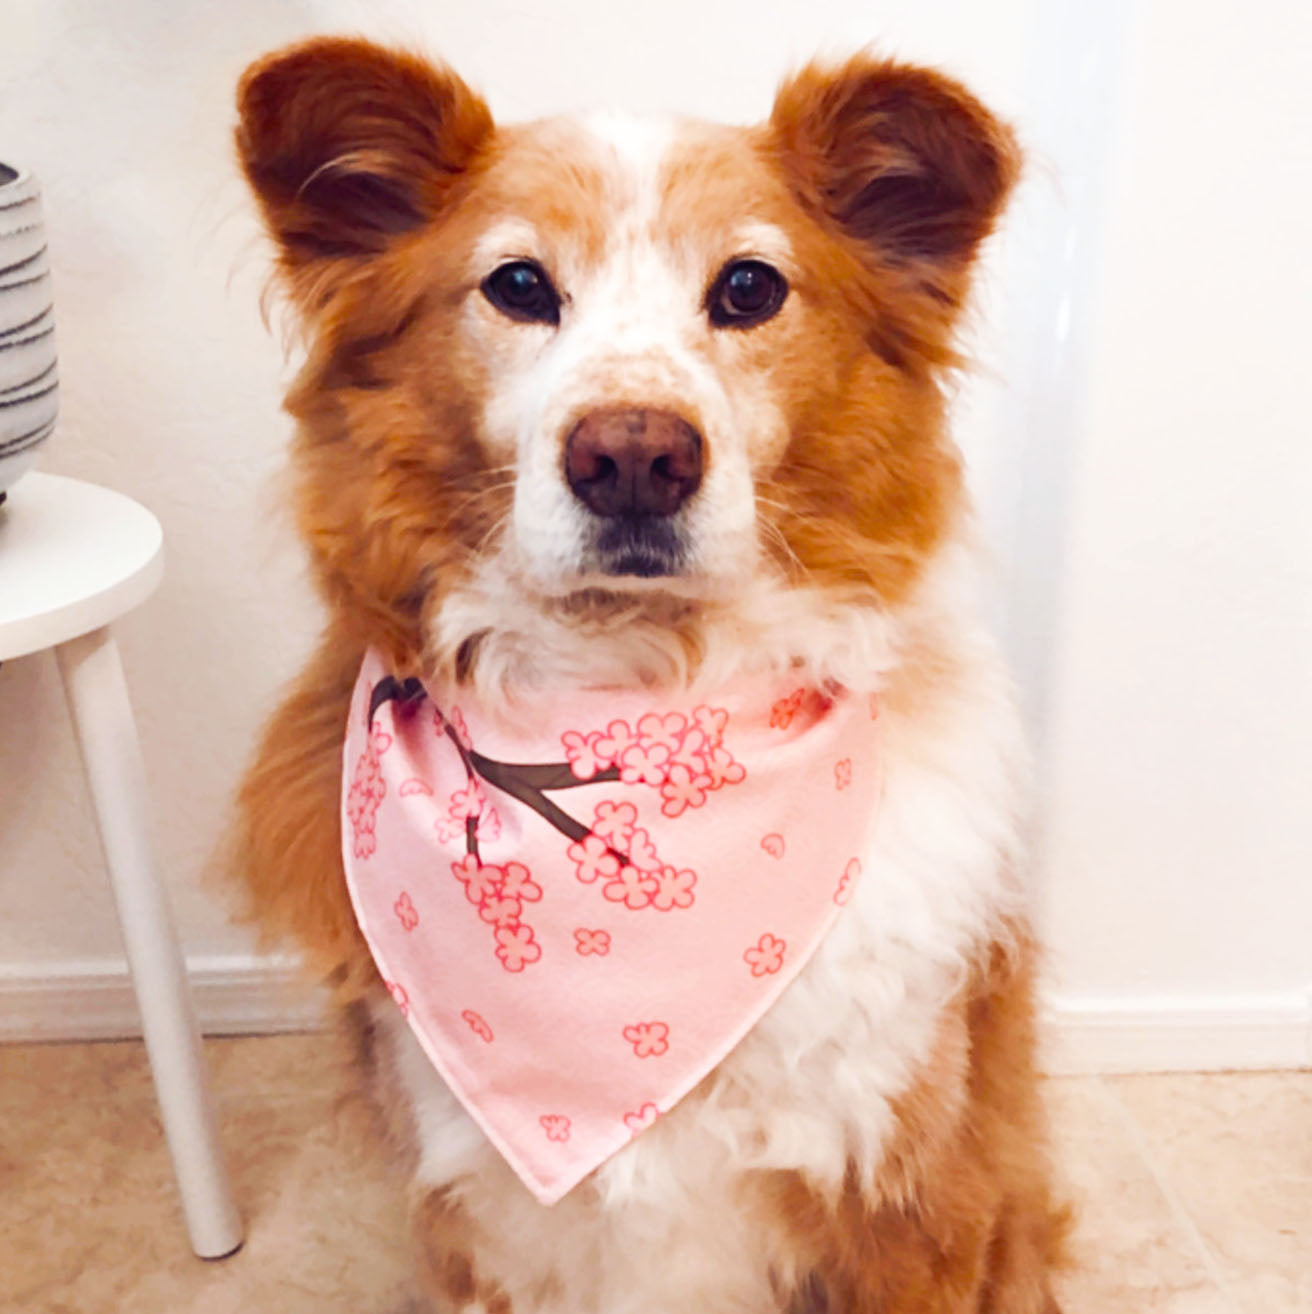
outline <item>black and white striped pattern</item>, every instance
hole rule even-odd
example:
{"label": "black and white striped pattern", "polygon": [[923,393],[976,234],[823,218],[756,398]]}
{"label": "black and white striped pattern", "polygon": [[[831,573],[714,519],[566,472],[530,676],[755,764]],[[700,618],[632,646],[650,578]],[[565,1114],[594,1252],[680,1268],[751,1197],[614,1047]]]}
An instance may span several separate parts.
{"label": "black and white striped pattern", "polygon": [[47,246],[38,185],[32,176],[0,164],[0,492],[31,465],[38,447],[54,429],[58,401],[58,383],[53,310]]}

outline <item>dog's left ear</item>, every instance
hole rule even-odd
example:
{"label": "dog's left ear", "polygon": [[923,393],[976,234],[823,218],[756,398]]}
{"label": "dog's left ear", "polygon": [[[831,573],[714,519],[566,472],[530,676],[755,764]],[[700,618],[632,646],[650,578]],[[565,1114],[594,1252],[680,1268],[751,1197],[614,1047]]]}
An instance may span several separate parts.
{"label": "dog's left ear", "polygon": [[276,242],[294,295],[308,301],[327,265],[342,260],[360,262],[381,253],[397,237],[424,226],[439,215],[454,188],[492,138],[493,122],[485,103],[447,68],[358,39],[317,38],[267,57],[246,70],[238,90],[237,155]]}
{"label": "dog's left ear", "polygon": [[1019,172],[1019,153],[1011,132],[958,83],[933,71],[860,55],[835,69],[810,65],[784,85],[777,96],[769,126],[776,153],[793,190],[803,205],[825,224],[857,242],[884,267],[911,269],[916,280],[939,298],[957,302],[964,289],[964,278],[982,240],[988,235]]}

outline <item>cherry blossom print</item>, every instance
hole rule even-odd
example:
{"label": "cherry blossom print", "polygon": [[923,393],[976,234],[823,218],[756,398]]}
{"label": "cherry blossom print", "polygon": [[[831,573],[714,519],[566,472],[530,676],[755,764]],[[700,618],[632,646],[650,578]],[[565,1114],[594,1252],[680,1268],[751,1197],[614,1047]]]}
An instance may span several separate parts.
{"label": "cherry blossom print", "polygon": [[615,848],[625,850],[632,836],[638,813],[633,803],[605,801],[597,805],[592,829],[594,834]]}
{"label": "cherry blossom print", "polygon": [[725,748],[716,748],[707,760],[708,789],[716,790],[727,784],[737,784],[742,782],[746,775],[745,769]]}
{"label": "cherry blossom print", "polygon": [[577,841],[568,847],[567,854],[575,864],[577,878],[581,883],[590,884],[600,878],[613,879],[619,875],[621,864],[605,840],[595,833],[590,833],[581,841]]}
{"label": "cherry blossom print", "polygon": [[862,864],[858,858],[852,858],[846,865],[833,895],[834,902],[841,906],[846,904],[850,898],[852,887],[862,872]]}
{"label": "cherry blossom print", "polygon": [[698,879],[692,870],[677,870],[671,866],[664,866],[654,877],[656,888],[651,897],[651,905],[658,910],[667,911],[691,907],[695,900],[693,889]]}
{"label": "cherry blossom print", "polygon": [[347,815],[352,827],[353,853],[356,858],[365,859],[372,857],[376,849],[376,815],[387,788],[380,766],[380,756],[391,744],[391,737],[379,728],[374,728],[356,765],[347,798]]}
{"label": "cherry blossom print", "polygon": [[665,1022],[655,1021],[626,1026],[623,1030],[623,1038],[633,1046],[635,1056],[641,1059],[663,1056],[669,1050],[669,1027]]}
{"label": "cherry blossom print", "polygon": [[637,742],[625,749],[619,759],[621,779],[626,784],[644,784],[654,786],[660,785],[664,779],[671,751],[663,744]]}
{"label": "cherry blossom print", "polygon": [[785,841],[783,835],[776,833],[771,833],[764,836],[761,841],[761,848],[772,857],[778,859],[783,858],[785,851]]}
{"label": "cherry blossom print", "polygon": [[549,1140],[555,1142],[568,1142],[571,1134],[571,1121],[569,1117],[562,1115],[542,1115],[539,1120]]}
{"label": "cherry blossom print", "polygon": [[501,829],[501,821],[494,807],[486,806],[479,817],[476,829],[476,836],[481,841],[493,841],[500,837]]}
{"label": "cherry blossom print", "polygon": [[661,787],[662,803],[661,811],[663,815],[673,818],[680,816],[689,807],[697,808],[705,802],[706,794],[705,786],[709,781],[709,777],[701,775],[695,776],[687,766],[678,764],[671,766],[667,777]]}
{"label": "cherry blossom print", "polygon": [[804,688],[798,688],[788,695],[775,702],[771,710],[769,724],[771,728],[786,729],[790,726],[796,714],[800,708],[806,692]]}
{"label": "cherry blossom print", "polygon": [[543,892],[541,886],[534,882],[528,868],[522,863],[511,861],[502,866],[502,892],[505,896],[515,898],[528,903],[541,901]]}
{"label": "cherry blossom print", "polygon": [[743,959],[751,968],[753,977],[777,973],[783,964],[787,941],[765,932],[755,945],[749,948],[743,953]]}
{"label": "cherry blossom print", "polygon": [[494,865],[483,864],[475,854],[468,854],[451,864],[452,874],[465,886],[466,896],[470,903],[477,905],[499,893],[502,874],[501,869]]}
{"label": "cherry blossom print", "polygon": [[461,1012],[461,1017],[476,1036],[484,1042],[491,1044],[494,1040],[494,1035],[490,1026],[479,1013],[471,1009],[466,1009]]}
{"label": "cherry blossom print", "polygon": [[532,928],[522,923],[514,926],[497,927],[495,931],[496,955],[507,972],[518,973],[526,966],[536,962],[541,958],[541,947],[535,940]]}
{"label": "cherry blossom print", "polygon": [[434,793],[432,789],[425,781],[417,777],[411,777],[401,783],[397,793],[401,797],[408,797],[417,795],[430,796]]}
{"label": "cherry blossom print", "polygon": [[599,771],[610,767],[612,759],[598,752],[598,742],[602,737],[602,732],[594,731],[586,735],[575,730],[563,733],[562,743],[571,772],[578,780],[591,780]]}
{"label": "cherry blossom print", "polygon": [[683,739],[687,721],[682,714],[676,713],[661,714],[653,712],[641,717],[637,724],[637,731],[641,742],[647,746],[659,745],[665,747],[670,754],[675,753]]}
{"label": "cherry blossom print", "polygon": [[723,708],[713,708],[702,704],[693,711],[693,721],[704,737],[708,747],[713,748],[720,746],[729,720],[728,710]]}
{"label": "cherry blossom print", "polygon": [[387,988],[403,1017],[409,1015],[409,1000],[405,988],[397,982],[384,982]]}
{"label": "cherry blossom print", "polygon": [[657,888],[657,882],[655,878],[627,863],[621,868],[618,878],[607,883],[603,888],[604,897],[611,902],[623,903],[625,907],[636,911],[651,905],[653,895]]}
{"label": "cherry blossom print", "polygon": [[483,921],[499,927],[517,925],[520,921],[522,910],[521,901],[517,898],[494,895],[483,900],[479,906],[479,916]]}
{"label": "cherry blossom print", "polygon": [[419,916],[408,892],[402,892],[393,905],[393,909],[404,930],[411,931],[418,925]]}
{"label": "cherry blossom print", "polygon": [[448,845],[466,834],[466,828],[463,823],[444,816],[437,819],[434,825],[440,844]]}
{"label": "cherry blossom print", "polygon": [[596,741],[595,751],[609,762],[614,763],[629,747],[637,742],[637,738],[632,728],[624,720],[612,720],[605,731]]}
{"label": "cherry blossom print", "polygon": [[574,932],[576,952],[582,957],[594,956],[603,957],[609,954],[611,946],[611,937],[609,932],[603,929],[578,928]]}
{"label": "cherry blossom print", "polygon": [[672,754],[670,761],[671,770],[675,765],[686,767],[693,776],[704,774],[708,753],[716,746],[710,745],[702,731],[696,728],[689,728],[682,740]]}
{"label": "cherry blossom print", "polygon": [[626,1127],[635,1135],[650,1127],[656,1122],[660,1115],[659,1107],[653,1102],[647,1101],[639,1109],[623,1114],[623,1120]]}
{"label": "cherry blossom print", "polygon": [[834,769],[836,787],[840,792],[850,786],[852,779],[852,763],[850,758],[844,758],[836,763]]}
{"label": "cherry blossom print", "polygon": [[[458,708],[453,707],[447,715],[446,723],[454,733],[461,746],[467,751],[472,748],[472,740],[465,720]],[[439,731],[444,733],[445,726],[438,725]],[[439,722],[442,716],[438,713]]]}
{"label": "cherry blossom print", "polygon": [[455,791],[450,800],[449,815],[454,819],[462,820],[467,818],[480,816],[487,805],[486,796],[476,778],[470,778],[467,788]]}
{"label": "cherry blossom print", "polygon": [[644,872],[653,872],[662,865],[655,846],[647,830],[636,826],[631,837],[626,855],[630,865]]}

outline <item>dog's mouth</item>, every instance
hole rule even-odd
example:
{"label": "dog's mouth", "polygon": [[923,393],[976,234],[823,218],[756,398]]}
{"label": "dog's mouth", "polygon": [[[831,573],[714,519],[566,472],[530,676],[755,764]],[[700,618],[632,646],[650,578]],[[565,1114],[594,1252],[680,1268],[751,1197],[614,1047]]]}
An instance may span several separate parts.
{"label": "dog's mouth", "polygon": [[599,528],[589,555],[592,572],[612,577],[633,577],[650,580],[682,575],[685,570],[688,556],[685,542],[669,516],[656,515],[625,515],[607,519]]}

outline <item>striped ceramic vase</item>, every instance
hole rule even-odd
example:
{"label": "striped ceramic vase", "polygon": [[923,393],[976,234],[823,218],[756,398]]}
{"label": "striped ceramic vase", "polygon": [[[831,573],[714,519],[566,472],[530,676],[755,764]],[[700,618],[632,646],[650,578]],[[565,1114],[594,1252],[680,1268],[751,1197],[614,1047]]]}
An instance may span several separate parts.
{"label": "striped ceramic vase", "polygon": [[35,461],[38,448],[53,432],[58,402],[57,366],[49,265],[38,184],[32,175],[0,163],[0,497]]}

